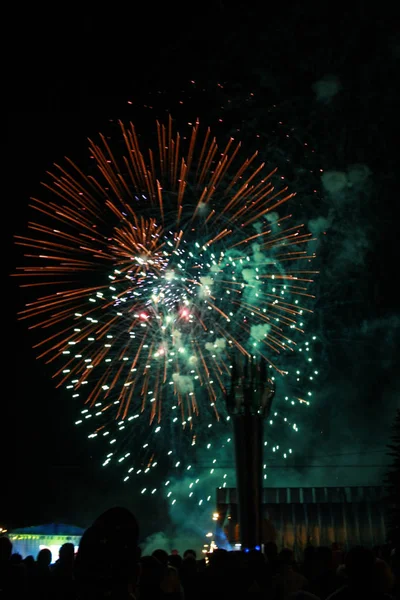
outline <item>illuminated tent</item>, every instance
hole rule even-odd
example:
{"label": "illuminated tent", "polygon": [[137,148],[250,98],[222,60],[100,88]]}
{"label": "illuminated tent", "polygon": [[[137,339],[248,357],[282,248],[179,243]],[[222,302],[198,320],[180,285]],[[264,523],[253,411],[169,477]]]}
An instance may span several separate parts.
{"label": "illuminated tent", "polygon": [[55,562],[58,558],[59,549],[63,544],[68,542],[73,544],[77,548],[84,531],[84,529],[73,525],[56,523],[52,523],[11,530],[8,535],[13,545],[13,553],[18,553],[25,557],[32,554],[35,558],[39,551],[44,548],[48,548],[52,553],[52,562]]}

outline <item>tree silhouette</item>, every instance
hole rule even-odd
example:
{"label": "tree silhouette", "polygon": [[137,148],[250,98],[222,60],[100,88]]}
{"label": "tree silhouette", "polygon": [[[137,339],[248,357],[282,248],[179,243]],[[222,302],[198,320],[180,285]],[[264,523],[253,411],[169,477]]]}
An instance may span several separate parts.
{"label": "tree silhouette", "polygon": [[386,476],[385,480],[388,496],[388,514],[387,519],[388,535],[388,539],[393,543],[395,547],[399,547],[400,543],[400,408],[397,411],[393,427],[391,442],[388,446],[389,451],[388,454],[392,457],[393,461]]}

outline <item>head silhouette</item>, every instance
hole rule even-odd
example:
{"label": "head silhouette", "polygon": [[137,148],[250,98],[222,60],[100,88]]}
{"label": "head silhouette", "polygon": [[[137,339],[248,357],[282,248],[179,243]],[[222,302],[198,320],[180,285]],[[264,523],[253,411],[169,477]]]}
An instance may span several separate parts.
{"label": "head silhouette", "polygon": [[0,537],[0,561],[7,561],[10,559],[12,552],[12,543],[9,539],[8,537]]}
{"label": "head silhouette", "polygon": [[73,544],[69,542],[62,545],[59,550],[59,559],[61,562],[68,563],[72,563],[74,559],[74,555],[75,551],[74,544]]}
{"label": "head silhouette", "polygon": [[50,566],[52,559],[52,555],[51,551],[47,548],[42,548],[39,552],[37,556],[37,562],[38,566],[43,568],[47,568]]}
{"label": "head silhouette", "polygon": [[131,512],[123,508],[112,508],[103,513],[85,532],[81,539],[76,559],[75,567],[77,580],[82,588],[101,589],[111,590],[125,588],[135,582],[137,576],[138,562],[140,555],[138,544],[138,537],[139,533],[137,521]]}
{"label": "head silhouette", "polygon": [[156,558],[159,562],[165,566],[169,565],[168,564],[168,554],[165,550],[161,549],[156,549],[152,554],[152,556]]}
{"label": "head silhouette", "polygon": [[351,583],[358,583],[365,582],[372,577],[375,561],[374,553],[369,549],[359,546],[353,547],[355,548],[350,549],[345,558],[345,573]]}

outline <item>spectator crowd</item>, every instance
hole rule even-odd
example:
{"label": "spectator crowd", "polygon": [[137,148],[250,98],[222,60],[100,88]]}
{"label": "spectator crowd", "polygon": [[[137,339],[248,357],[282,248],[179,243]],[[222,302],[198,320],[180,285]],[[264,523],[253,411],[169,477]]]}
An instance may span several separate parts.
{"label": "spectator crowd", "polygon": [[32,556],[23,557],[13,551],[11,542],[6,536],[0,537],[0,600],[18,599],[67,600],[127,599],[136,600],[178,599],[183,600],[213,599],[318,600],[379,600],[400,599],[400,552],[388,546],[372,548],[355,547],[343,554],[336,548],[310,546],[305,549],[301,562],[296,562],[292,549],[279,550],[274,543],[267,543],[262,552],[254,550],[249,552],[218,550],[199,558],[194,550],[186,549],[181,556],[177,551],[169,555],[164,549],[155,550],[151,556],[142,555],[139,545],[139,529],[135,517],[125,508],[112,508],[104,513],[84,532],[76,555],[73,544],[67,543],[60,548],[58,559],[53,565],[50,549],[41,549],[36,559]]}

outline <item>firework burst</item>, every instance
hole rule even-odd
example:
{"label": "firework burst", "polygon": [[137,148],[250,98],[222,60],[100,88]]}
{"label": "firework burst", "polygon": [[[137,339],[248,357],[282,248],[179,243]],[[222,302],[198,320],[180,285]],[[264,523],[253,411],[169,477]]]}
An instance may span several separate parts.
{"label": "firework burst", "polygon": [[[257,154],[240,161],[240,144],[231,138],[221,150],[208,128],[202,136],[198,122],[192,125],[187,139],[174,132],[171,117],[166,126],[157,123],[157,136],[152,148],[144,152],[134,127],[120,124],[120,138],[113,148],[103,135],[98,145],[90,141],[90,151],[97,170],[86,174],[68,158],[65,166],[56,165],[50,183],[43,184],[52,193],[49,202],[34,198],[31,204],[39,218],[29,223],[30,236],[17,236],[17,243],[28,248],[26,265],[17,270],[24,286],[44,291],[19,314],[44,334],[36,345],[39,356],[55,366],[54,375],[58,386],[64,386],[85,403],[79,423],[88,421],[92,428],[89,437],[105,436],[112,447],[104,462],[129,460],[132,453],[146,470],[157,463],[157,449],[166,455],[185,450],[183,464],[190,462],[189,450],[200,438],[207,439],[211,424],[228,421],[223,395],[229,382],[232,358],[235,353],[264,358],[271,370],[271,377],[284,381],[286,405],[309,403],[310,392],[304,392],[313,378],[308,338],[304,335],[304,317],[311,311],[309,287],[314,273],[310,264],[315,255],[306,249],[311,237],[302,224],[293,224],[287,206],[294,194],[275,187],[276,172],[257,162]],[[298,353],[305,364],[295,370],[287,367]],[[141,448],[141,456],[131,451],[135,445]]]}

